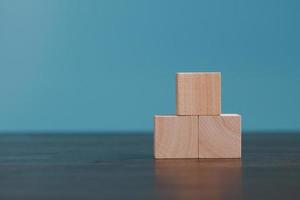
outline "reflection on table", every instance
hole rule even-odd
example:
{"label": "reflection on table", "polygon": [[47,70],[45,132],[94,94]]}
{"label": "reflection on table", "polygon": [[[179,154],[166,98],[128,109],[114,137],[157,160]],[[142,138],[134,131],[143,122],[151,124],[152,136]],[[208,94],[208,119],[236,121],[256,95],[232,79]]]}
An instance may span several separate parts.
{"label": "reflection on table", "polygon": [[242,177],[241,163],[241,159],[222,159],[180,160],[171,160],[155,160],[155,188],[156,194],[159,199],[164,199],[168,198],[175,199],[208,199],[212,200],[229,199],[241,199],[241,175]]}

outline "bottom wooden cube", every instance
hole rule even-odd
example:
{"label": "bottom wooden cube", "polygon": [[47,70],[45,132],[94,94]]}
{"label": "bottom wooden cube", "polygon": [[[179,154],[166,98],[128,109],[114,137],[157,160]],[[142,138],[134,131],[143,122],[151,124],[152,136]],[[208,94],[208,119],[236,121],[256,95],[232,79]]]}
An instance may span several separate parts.
{"label": "bottom wooden cube", "polygon": [[198,116],[187,116],[159,115],[155,115],[154,118],[154,155],[156,159],[163,158],[198,158]]}
{"label": "bottom wooden cube", "polygon": [[222,114],[219,116],[199,116],[199,158],[241,158],[241,116],[236,114]]}

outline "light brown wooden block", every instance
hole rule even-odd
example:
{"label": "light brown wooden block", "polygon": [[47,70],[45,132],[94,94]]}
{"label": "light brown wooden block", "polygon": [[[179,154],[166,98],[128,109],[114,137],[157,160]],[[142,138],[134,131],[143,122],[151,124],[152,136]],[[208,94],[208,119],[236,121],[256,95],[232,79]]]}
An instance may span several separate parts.
{"label": "light brown wooden block", "polygon": [[154,154],[155,158],[198,158],[198,116],[178,116],[166,115],[162,116],[156,115],[154,118]]}
{"label": "light brown wooden block", "polygon": [[199,158],[241,158],[241,116],[236,114],[222,114],[219,116],[199,116]]}
{"label": "light brown wooden block", "polygon": [[221,73],[217,72],[199,72],[195,73],[176,73],[176,115],[217,115],[221,114]]}

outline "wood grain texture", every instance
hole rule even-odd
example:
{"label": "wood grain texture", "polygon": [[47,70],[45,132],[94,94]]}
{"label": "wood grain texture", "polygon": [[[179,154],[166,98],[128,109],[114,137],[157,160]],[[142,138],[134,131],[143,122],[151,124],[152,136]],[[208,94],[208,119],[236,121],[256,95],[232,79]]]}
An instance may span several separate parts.
{"label": "wood grain texture", "polygon": [[241,116],[237,114],[222,114],[219,116],[199,116],[199,158],[241,158]]}
{"label": "wood grain texture", "polygon": [[176,115],[217,115],[221,114],[221,73],[217,72],[197,72],[193,73],[176,73]]}
{"label": "wood grain texture", "polygon": [[154,155],[156,159],[163,158],[198,158],[198,116],[174,116],[170,115],[160,116],[156,115],[154,118]]}

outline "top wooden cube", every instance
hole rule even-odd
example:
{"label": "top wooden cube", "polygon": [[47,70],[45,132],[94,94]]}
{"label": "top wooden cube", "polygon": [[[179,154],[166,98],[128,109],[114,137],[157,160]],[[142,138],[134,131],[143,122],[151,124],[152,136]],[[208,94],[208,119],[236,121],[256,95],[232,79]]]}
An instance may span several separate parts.
{"label": "top wooden cube", "polygon": [[190,73],[176,73],[176,115],[221,115],[221,72],[192,72]]}

